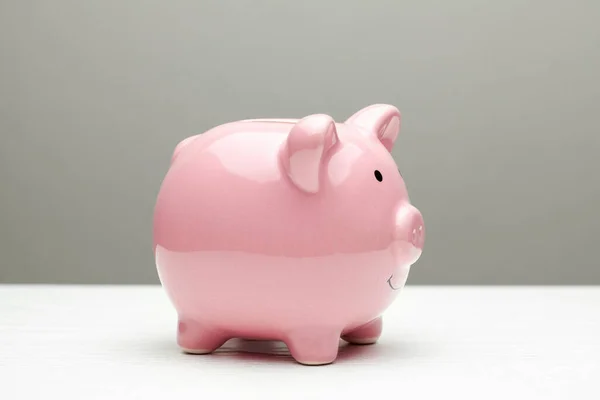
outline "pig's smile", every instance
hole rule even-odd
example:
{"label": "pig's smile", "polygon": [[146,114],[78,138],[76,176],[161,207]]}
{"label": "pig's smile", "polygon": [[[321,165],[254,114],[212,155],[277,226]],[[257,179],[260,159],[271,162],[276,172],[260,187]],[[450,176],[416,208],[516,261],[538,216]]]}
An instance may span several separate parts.
{"label": "pig's smile", "polygon": [[401,288],[399,287],[394,287],[392,283],[392,280],[394,275],[393,274],[388,278],[387,282],[392,290],[398,290]]}

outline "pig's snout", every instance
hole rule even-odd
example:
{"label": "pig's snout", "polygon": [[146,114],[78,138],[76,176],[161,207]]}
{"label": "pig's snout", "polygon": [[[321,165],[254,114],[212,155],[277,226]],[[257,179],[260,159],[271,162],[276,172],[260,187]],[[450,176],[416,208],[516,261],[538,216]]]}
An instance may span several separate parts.
{"label": "pig's snout", "polygon": [[420,252],[423,248],[425,239],[425,230],[423,218],[418,209],[411,205],[407,204],[400,207],[396,215],[395,235],[394,236],[395,240],[408,244],[416,250]]}

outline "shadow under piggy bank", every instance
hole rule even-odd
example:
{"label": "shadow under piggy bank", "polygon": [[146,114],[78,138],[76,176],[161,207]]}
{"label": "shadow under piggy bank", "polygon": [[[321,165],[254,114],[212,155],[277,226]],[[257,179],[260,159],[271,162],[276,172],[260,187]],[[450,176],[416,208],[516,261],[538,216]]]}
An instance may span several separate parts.
{"label": "shadow under piggy bank", "polygon": [[[281,341],[264,340],[231,339],[213,353],[204,355],[181,353],[188,357],[207,357],[235,359],[258,362],[292,363],[300,366],[294,359],[285,343]],[[357,362],[362,363],[376,363],[394,361],[411,358],[415,355],[414,350],[410,343],[389,343],[383,342],[367,345],[350,344],[340,339],[338,358],[333,363]]]}

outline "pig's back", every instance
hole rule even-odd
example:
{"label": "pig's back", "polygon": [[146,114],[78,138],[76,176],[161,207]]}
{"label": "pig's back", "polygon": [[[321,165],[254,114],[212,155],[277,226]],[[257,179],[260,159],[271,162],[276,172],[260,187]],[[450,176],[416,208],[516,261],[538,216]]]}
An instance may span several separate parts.
{"label": "pig's back", "polygon": [[308,195],[302,193],[293,187],[280,168],[278,153],[292,126],[292,120],[252,120],[227,124],[213,129],[199,136],[182,150],[174,161],[163,182],[157,201],[155,212],[155,243],[171,251],[238,251],[290,256],[328,253],[331,249],[324,237],[329,235],[330,225],[326,221],[319,203],[320,196]]}

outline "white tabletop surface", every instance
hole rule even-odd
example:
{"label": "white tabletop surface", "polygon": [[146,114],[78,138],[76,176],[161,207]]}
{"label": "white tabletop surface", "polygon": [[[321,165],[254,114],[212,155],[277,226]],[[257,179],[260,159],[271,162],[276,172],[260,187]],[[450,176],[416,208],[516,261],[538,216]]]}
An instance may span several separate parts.
{"label": "white tabletop surface", "polygon": [[160,286],[0,286],[0,399],[50,398],[73,399],[314,399],[382,398],[413,399],[600,399],[600,287],[559,288],[511,287],[428,287],[408,286],[384,316],[384,333],[379,343],[371,346],[342,346],[339,359],[332,365],[312,367],[295,364],[281,343],[232,341],[214,355],[183,355],[175,345],[176,315]]}

